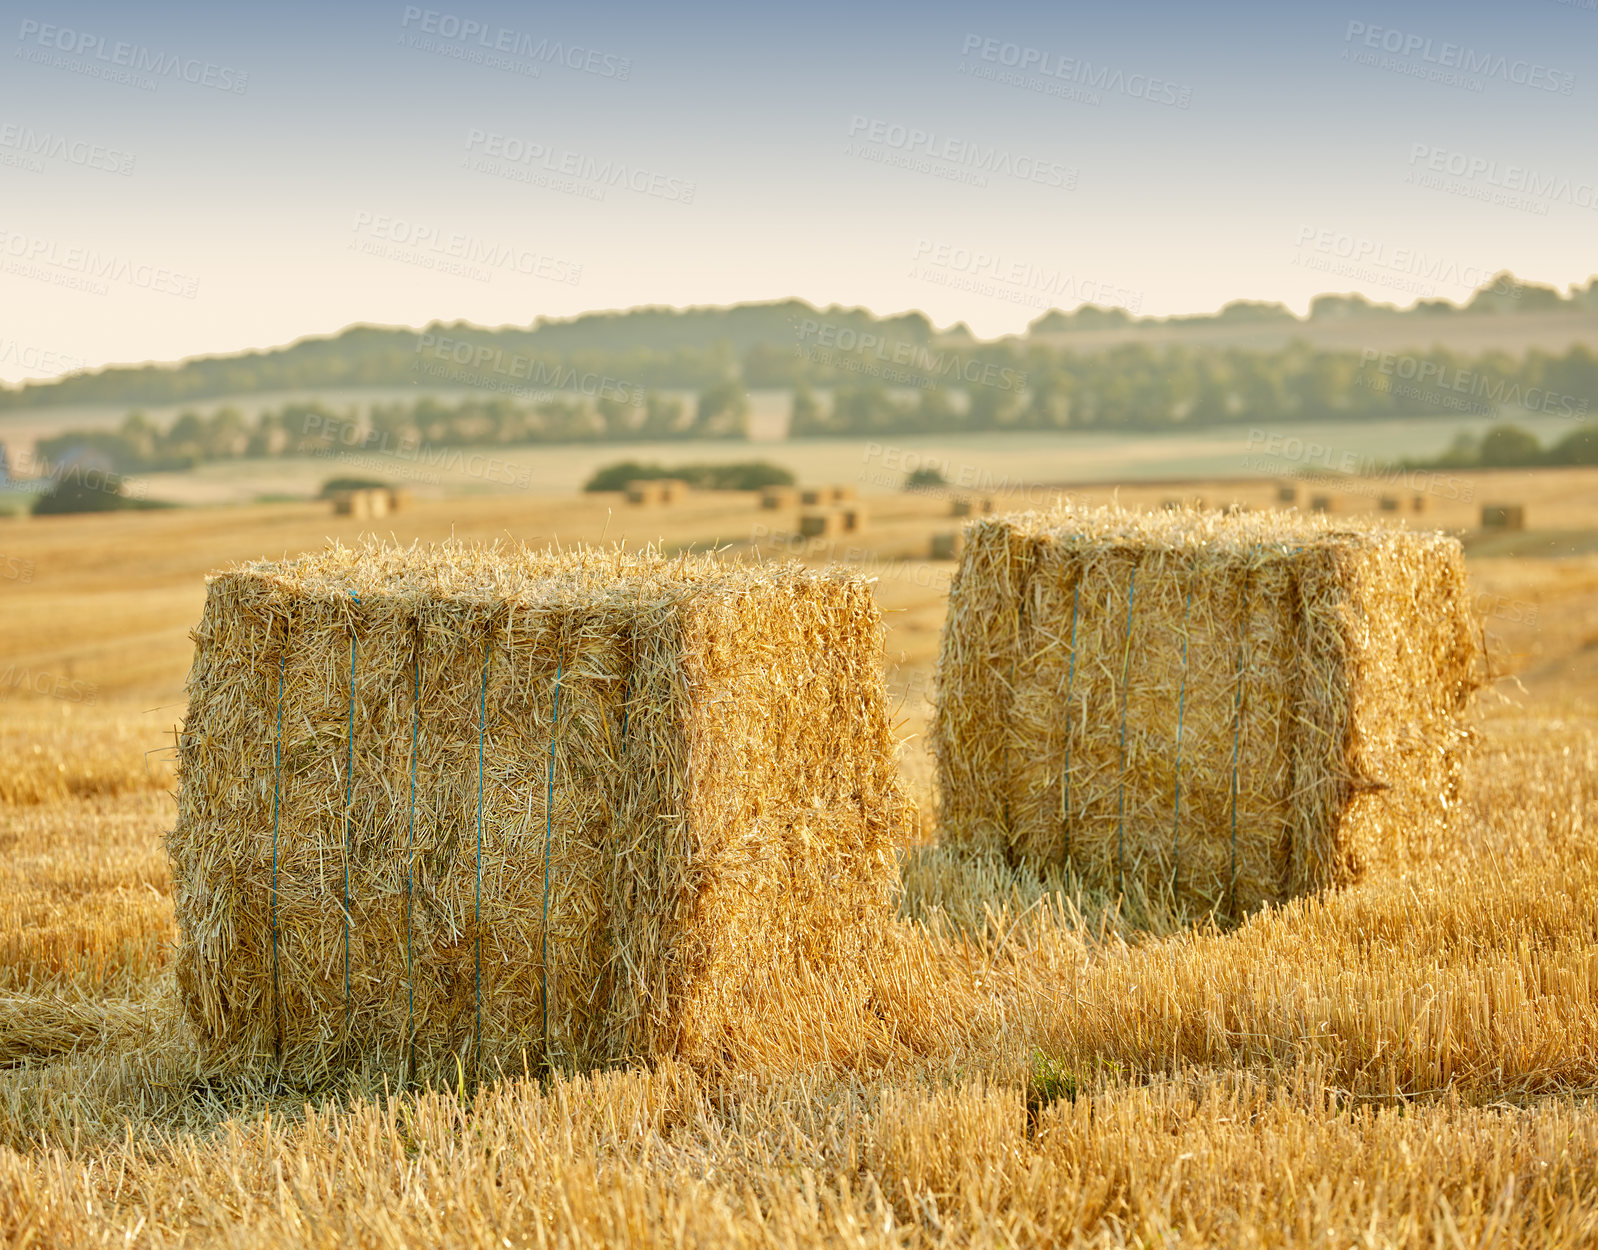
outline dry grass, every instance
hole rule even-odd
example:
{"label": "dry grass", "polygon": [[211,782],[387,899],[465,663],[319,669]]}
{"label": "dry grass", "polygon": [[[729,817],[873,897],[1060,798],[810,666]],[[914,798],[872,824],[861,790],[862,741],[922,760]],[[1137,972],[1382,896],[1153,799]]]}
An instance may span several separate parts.
{"label": "dry grass", "polygon": [[[174,820],[166,783],[95,786],[93,777],[141,777],[143,749],[164,745],[159,720],[136,715],[180,682],[189,651],[155,639],[160,677],[138,707],[72,708],[68,730],[46,707],[8,707],[0,716],[3,741],[54,749],[76,783],[0,802],[0,1244],[39,1246],[799,1246],[1182,1245],[1587,1246],[1598,1237],[1598,857],[1598,731],[1585,640],[1594,633],[1591,562],[1518,568],[1506,560],[1487,569],[1493,591],[1537,603],[1543,624],[1510,629],[1534,694],[1495,710],[1463,775],[1460,832],[1436,865],[1263,911],[1229,932],[1194,927],[1162,897],[1109,898],[1056,871],[1039,872],[925,843],[905,850],[896,938],[872,964],[869,1010],[834,1012],[797,1047],[751,1036],[714,1064],[620,1069],[584,1076],[386,1092],[379,1072],[359,1072],[309,1093],[248,1079],[208,1080],[179,1013],[169,964],[173,926],[160,838]],[[918,732],[926,712],[916,681],[935,645],[941,592],[884,578],[892,678],[906,732]],[[826,1000],[828,986],[794,979],[773,985],[774,1009]],[[254,549],[216,554],[217,534],[197,533],[207,565],[277,547],[240,528]],[[163,570],[191,559],[163,549]]]}
{"label": "dry grass", "polygon": [[[1466,774],[1464,837],[1437,868],[1269,909],[1230,933],[1185,930],[1157,899],[1118,904],[1070,882],[929,846],[907,852],[898,939],[876,964],[870,1024],[844,1012],[805,1055],[748,1049],[706,1069],[677,1066],[386,1095],[375,1072],[306,1096],[257,1084],[207,1082],[155,956],[86,992],[42,979],[0,1001],[9,1049],[0,1095],[0,1237],[73,1245],[747,1244],[962,1245],[1184,1241],[1201,1244],[1589,1244],[1598,1234],[1598,1198],[1583,1179],[1598,1162],[1598,871],[1589,848],[1598,823],[1598,730],[1514,720],[1494,730]],[[90,896],[149,879],[161,822],[151,798],[128,796],[59,809],[2,809],[9,830],[21,811],[34,861],[61,860],[53,889]],[[64,850],[97,825],[118,868]],[[826,985],[796,985],[795,998],[826,994]]]}

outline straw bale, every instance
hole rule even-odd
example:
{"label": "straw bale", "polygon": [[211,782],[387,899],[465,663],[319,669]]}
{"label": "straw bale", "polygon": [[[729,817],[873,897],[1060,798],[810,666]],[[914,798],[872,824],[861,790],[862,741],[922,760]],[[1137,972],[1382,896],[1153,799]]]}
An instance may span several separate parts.
{"label": "straw bale", "polygon": [[769,486],[764,488],[761,493],[760,505],[763,510],[779,510],[794,506],[798,497],[798,491],[792,486]]}
{"label": "straw bale", "polygon": [[187,1017],[219,1067],[274,1060],[289,1078],[307,1081],[356,1058],[412,1075],[589,1066],[666,1055],[709,1062],[730,1035],[760,1035],[773,980],[825,972],[865,1011],[863,971],[892,901],[893,845],[909,815],[897,784],[881,669],[882,624],[867,583],[842,571],[583,550],[557,554],[451,545],[433,548],[370,547],[239,566],[211,577],[189,682],[177,825],[168,839],[181,940],[177,971]]}
{"label": "straw bale", "polygon": [[1401,506],[1400,500],[1396,496],[1384,495],[1379,498],[1379,509],[1384,512],[1396,512],[1400,510]]}
{"label": "straw bale", "polygon": [[846,532],[857,533],[863,531],[867,526],[868,512],[864,505],[857,503],[848,503],[838,509],[841,527]]}
{"label": "straw bale", "polygon": [[1516,531],[1525,530],[1525,510],[1522,504],[1489,504],[1483,506],[1481,514],[1481,528]]}
{"label": "straw bale", "polygon": [[1296,486],[1291,484],[1280,484],[1277,489],[1277,498],[1279,502],[1288,503],[1296,502],[1298,494],[1298,490]]}
{"label": "straw bale", "polygon": [[951,530],[934,533],[931,540],[930,551],[930,558],[936,560],[953,560],[959,557],[964,548],[964,537],[960,531]]}
{"label": "straw bale", "polygon": [[829,487],[809,487],[802,491],[800,497],[801,504],[808,507],[822,506],[831,503],[831,492]]}
{"label": "straw bale", "polygon": [[819,537],[834,534],[842,531],[844,523],[842,515],[831,508],[803,512],[800,517],[800,534],[804,537]]}
{"label": "straw bale", "polygon": [[1428,506],[1428,501],[1426,496],[1421,494],[1415,494],[1411,500],[1411,508],[1416,513],[1421,513],[1427,510]]}
{"label": "straw bale", "polygon": [[625,496],[628,503],[636,505],[652,505],[664,502],[665,495],[662,483],[656,479],[645,479],[629,482],[625,488]]}
{"label": "straw bale", "polygon": [[1331,513],[1336,511],[1336,502],[1332,496],[1324,494],[1311,496],[1310,503],[1311,510],[1318,513]]}
{"label": "straw bale", "polygon": [[933,737],[946,837],[992,847],[1034,864],[1065,864],[1091,885],[1173,893],[1184,905],[1234,915],[1320,887],[1353,881],[1374,865],[1423,857],[1445,836],[1467,733],[1458,716],[1481,677],[1462,552],[1454,538],[1290,514],[1136,513],[1107,509],[1023,514],[970,525],[942,639]]}
{"label": "straw bale", "polygon": [[369,506],[368,491],[351,489],[336,491],[331,495],[335,515],[349,516],[357,518],[366,518],[369,514]]}

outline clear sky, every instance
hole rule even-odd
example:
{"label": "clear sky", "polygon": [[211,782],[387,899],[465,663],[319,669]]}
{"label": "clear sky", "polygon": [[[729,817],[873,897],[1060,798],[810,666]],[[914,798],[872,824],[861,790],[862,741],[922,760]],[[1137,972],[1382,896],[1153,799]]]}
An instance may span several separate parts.
{"label": "clear sky", "polygon": [[127,5],[6,2],[0,20],[0,380],[49,375],[75,367],[266,347],[360,322],[419,325],[442,317],[495,325],[639,304],[720,304],[794,296],[965,322],[983,336],[1020,330],[1046,307],[1119,302],[1147,315],[1208,311],[1233,298],[1281,300],[1301,312],[1316,292],[1355,290],[1406,306],[1420,295],[1458,299],[1498,267],[1562,288],[1597,271],[1598,0],[1504,4],[1250,4],[584,5],[560,9],[497,2]]}

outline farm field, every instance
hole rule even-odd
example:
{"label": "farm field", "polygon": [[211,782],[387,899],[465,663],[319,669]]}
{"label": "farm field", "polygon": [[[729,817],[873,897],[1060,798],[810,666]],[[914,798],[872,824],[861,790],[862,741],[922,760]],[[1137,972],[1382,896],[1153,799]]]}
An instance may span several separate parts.
{"label": "farm field", "polygon": [[[617,496],[538,493],[423,498],[376,524],[333,516],[325,504],[279,502],[0,523],[0,1243],[23,1245],[1012,1245],[1587,1245],[1598,1237],[1598,789],[1598,471],[1573,469],[1300,485],[1299,503],[1324,492],[1339,513],[1371,513],[1391,495],[1408,521],[1461,533],[1497,679],[1482,697],[1455,848],[1442,862],[1259,914],[1233,931],[1181,924],[1156,898],[1120,900],[940,847],[924,731],[951,561],[928,559],[931,535],[957,528],[948,496],[872,492],[863,533],[801,541],[794,512],[761,510],[753,494],[695,495],[675,507],[630,507]],[[400,541],[617,542],[849,565],[872,577],[888,626],[885,664],[921,834],[903,848],[897,929],[873,971],[878,1020],[837,1015],[806,1045],[748,1045],[707,1071],[676,1067],[404,1092],[359,1077],[310,1092],[208,1080],[173,1017],[171,892],[161,836],[173,821],[171,746],[208,572],[236,560],[292,554],[376,529]],[[1169,498],[1274,508],[1278,478],[1226,476],[1071,488],[1073,501],[1156,508]],[[1476,530],[1482,503],[1525,502],[1528,530],[1487,535]],[[1030,493],[995,498],[1000,509],[1044,501]]]}

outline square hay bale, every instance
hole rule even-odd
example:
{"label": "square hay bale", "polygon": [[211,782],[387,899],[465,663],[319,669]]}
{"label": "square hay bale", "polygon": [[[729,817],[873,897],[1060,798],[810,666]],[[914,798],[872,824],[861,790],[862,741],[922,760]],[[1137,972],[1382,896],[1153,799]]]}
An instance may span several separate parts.
{"label": "square hay bale", "polygon": [[654,479],[646,479],[629,482],[625,488],[625,497],[628,503],[636,505],[656,505],[664,502],[665,494],[661,481]]}
{"label": "square hay bale", "polygon": [[1483,529],[1492,529],[1512,531],[1520,531],[1525,529],[1525,510],[1522,504],[1489,504],[1483,506],[1481,514],[1481,525]]}
{"label": "square hay bale", "polygon": [[844,523],[842,515],[837,510],[823,509],[803,512],[800,517],[800,536],[807,538],[822,537],[842,532]]}
{"label": "square hay bale", "polygon": [[855,502],[843,505],[838,510],[842,531],[850,533],[858,533],[863,531],[867,528],[868,512],[864,505]]}
{"label": "square hay bale", "polygon": [[964,536],[960,531],[952,530],[933,534],[930,546],[930,558],[936,560],[953,560],[959,557],[964,548]]}
{"label": "square hay bale", "polygon": [[661,479],[658,483],[660,502],[670,505],[682,502],[688,497],[690,490],[689,483],[681,479]]}
{"label": "square hay bale", "polygon": [[1234,915],[1317,888],[1353,881],[1374,864],[1422,857],[1445,833],[1467,734],[1457,716],[1481,679],[1462,550],[1451,537],[1274,512],[1222,516],[1083,510],[1000,517],[969,526],[942,639],[933,737],[946,835],[1038,864],[1067,864],[1089,885],[1173,894],[1186,906]]}
{"label": "square hay bale", "polygon": [[1422,513],[1426,511],[1428,507],[1428,500],[1426,496],[1422,494],[1416,494],[1411,499],[1411,508],[1414,513]]}
{"label": "square hay bale", "polygon": [[452,545],[435,548],[370,547],[239,566],[211,577],[189,682],[177,824],[168,838],[180,939],[178,979],[186,1015],[219,1068],[274,1061],[289,1079],[312,1081],[350,1061],[453,1080],[455,1071],[568,1069],[668,1055],[709,1063],[734,1044],[747,1050],[790,1021],[769,1018],[794,978],[827,975],[833,997],[867,1012],[865,970],[892,900],[894,842],[910,812],[899,792],[881,666],[882,624],[867,582],[843,571],[584,550],[555,554]]}
{"label": "square hay bale", "polygon": [[1283,503],[1295,503],[1299,494],[1296,486],[1291,484],[1282,484],[1277,487],[1277,501]]}
{"label": "square hay bale", "polygon": [[332,493],[331,497],[335,515],[348,516],[356,518],[366,518],[369,514],[369,503],[368,492],[364,490],[340,490]]}
{"label": "square hay bale", "polygon": [[1387,512],[1395,512],[1399,511],[1401,506],[1400,501],[1396,496],[1384,495],[1380,497],[1378,502],[1380,511]]}
{"label": "square hay bale", "polygon": [[839,504],[851,502],[857,498],[857,492],[855,486],[848,484],[836,484],[831,487],[831,502]]}
{"label": "square hay bale", "polygon": [[1311,497],[1310,502],[1311,511],[1324,514],[1336,512],[1337,508],[1335,498],[1328,494],[1318,494]]}
{"label": "square hay bale", "polygon": [[831,487],[810,487],[802,490],[800,497],[800,502],[803,506],[810,507],[824,506],[832,502]]}
{"label": "square hay bale", "polygon": [[372,488],[362,492],[366,497],[367,515],[372,518],[381,518],[387,515],[389,511],[389,493],[387,489]]}
{"label": "square hay bale", "polygon": [[779,510],[795,506],[799,495],[795,487],[787,486],[769,486],[762,489],[760,503],[760,507],[765,510]]}

